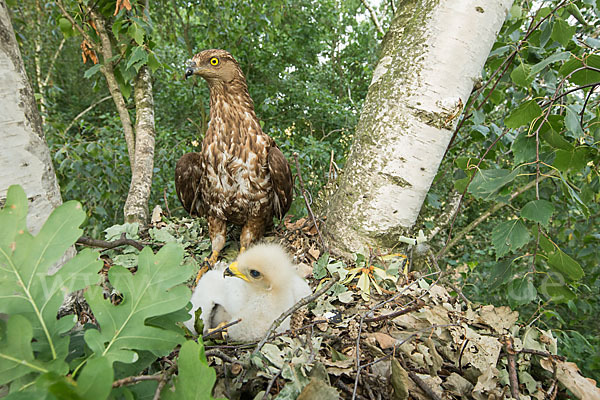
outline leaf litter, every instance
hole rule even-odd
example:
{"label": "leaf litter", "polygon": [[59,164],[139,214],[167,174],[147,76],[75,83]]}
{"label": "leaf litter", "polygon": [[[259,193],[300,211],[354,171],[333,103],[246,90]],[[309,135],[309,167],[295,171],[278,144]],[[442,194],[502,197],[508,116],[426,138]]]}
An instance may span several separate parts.
{"label": "leaf litter", "polygon": [[[393,399],[485,399],[510,397],[515,393],[522,399],[553,399],[559,396],[573,396],[580,399],[600,399],[600,391],[593,380],[583,377],[576,365],[557,355],[557,342],[552,332],[533,326],[524,326],[518,323],[518,313],[505,306],[479,305],[467,301],[440,283],[439,274],[410,271],[408,259],[402,255],[358,255],[352,264],[336,259],[320,248],[316,229],[309,219],[301,218],[293,222],[288,218],[264,241],[277,241],[287,248],[315,291],[336,276],[340,279],[327,292],[293,314],[291,329],[283,334],[272,335],[258,353],[255,343],[229,343],[222,338],[208,337],[204,341],[208,363],[216,370],[216,382],[213,396],[231,399]],[[201,220],[168,220],[164,219],[139,236],[156,244],[179,243],[187,250],[184,262],[199,268],[199,262],[210,253],[210,243],[205,239],[206,229]],[[239,250],[233,239],[223,253],[224,262],[233,261]],[[515,346],[509,351],[504,342],[510,337]],[[516,376],[518,387],[511,388],[511,374]],[[516,368],[510,366],[509,357],[514,357]],[[132,249],[120,250],[126,254]]]}

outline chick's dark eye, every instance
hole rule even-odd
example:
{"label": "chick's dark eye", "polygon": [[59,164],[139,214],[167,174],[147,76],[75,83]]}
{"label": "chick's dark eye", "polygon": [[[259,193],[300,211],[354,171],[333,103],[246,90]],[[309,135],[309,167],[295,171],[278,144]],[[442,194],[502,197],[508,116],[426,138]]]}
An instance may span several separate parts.
{"label": "chick's dark eye", "polygon": [[261,275],[260,272],[253,269],[251,271],[250,269],[250,274],[253,278],[257,278]]}

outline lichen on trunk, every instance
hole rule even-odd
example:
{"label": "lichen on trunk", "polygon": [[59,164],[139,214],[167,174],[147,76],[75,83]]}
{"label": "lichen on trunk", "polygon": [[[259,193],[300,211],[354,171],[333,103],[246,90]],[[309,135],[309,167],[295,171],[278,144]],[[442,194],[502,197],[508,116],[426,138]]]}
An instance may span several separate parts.
{"label": "lichen on trunk", "polygon": [[426,195],[435,176],[458,117],[483,66],[512,1],[489,2],[486,8],[467,0],[448,2],[437,0],[406,0],[401,3],[382,44],[381,57],[375,70],[356,130],[355,139],[337,190],[332,197],[327,212],[326,236],[331,246],[342,253],[361,251],[366,247],[390,248],[395,246],[400,235],[406,235],[415,223]]}

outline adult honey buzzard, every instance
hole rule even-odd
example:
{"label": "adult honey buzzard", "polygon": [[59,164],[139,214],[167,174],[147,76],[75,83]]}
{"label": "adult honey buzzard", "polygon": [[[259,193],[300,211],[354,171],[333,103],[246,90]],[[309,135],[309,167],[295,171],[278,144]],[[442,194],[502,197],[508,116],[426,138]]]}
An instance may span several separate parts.
{"label": "adult honey buzzard", "polygon": [[242,226],[240,241],[242,251],[263,235],[266,227],[272,224],[273,215],[281,219],[290,208],[293,192],[293,181],[289,164],[272,138],[263,132],[256,116],[245,78],[239,65],[232,55],[224,50],[211,49],[200,52],[191,59],[185,71],[185,77],[199,75],[207,81],[210,93],[210,120],[200,153],[189,153],[182,156],[176,165],[175,178],[176,191],[183,206],[189,215],[206,216],[213,251],[208,261],[213,266],[225,244],[227,222]]}

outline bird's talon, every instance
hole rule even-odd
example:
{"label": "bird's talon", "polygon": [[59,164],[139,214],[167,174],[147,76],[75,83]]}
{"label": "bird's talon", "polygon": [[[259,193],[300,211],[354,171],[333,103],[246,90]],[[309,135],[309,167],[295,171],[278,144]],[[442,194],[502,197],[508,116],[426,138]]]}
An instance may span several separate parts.
{"label": "bird's talon", "polygon": [[211,268],[210,264],[205,264],[207,263],[206,260],[203,264],[203,265],[199,271],[195,280],[195,285],[197,285],[199,281],[206,272]]}

